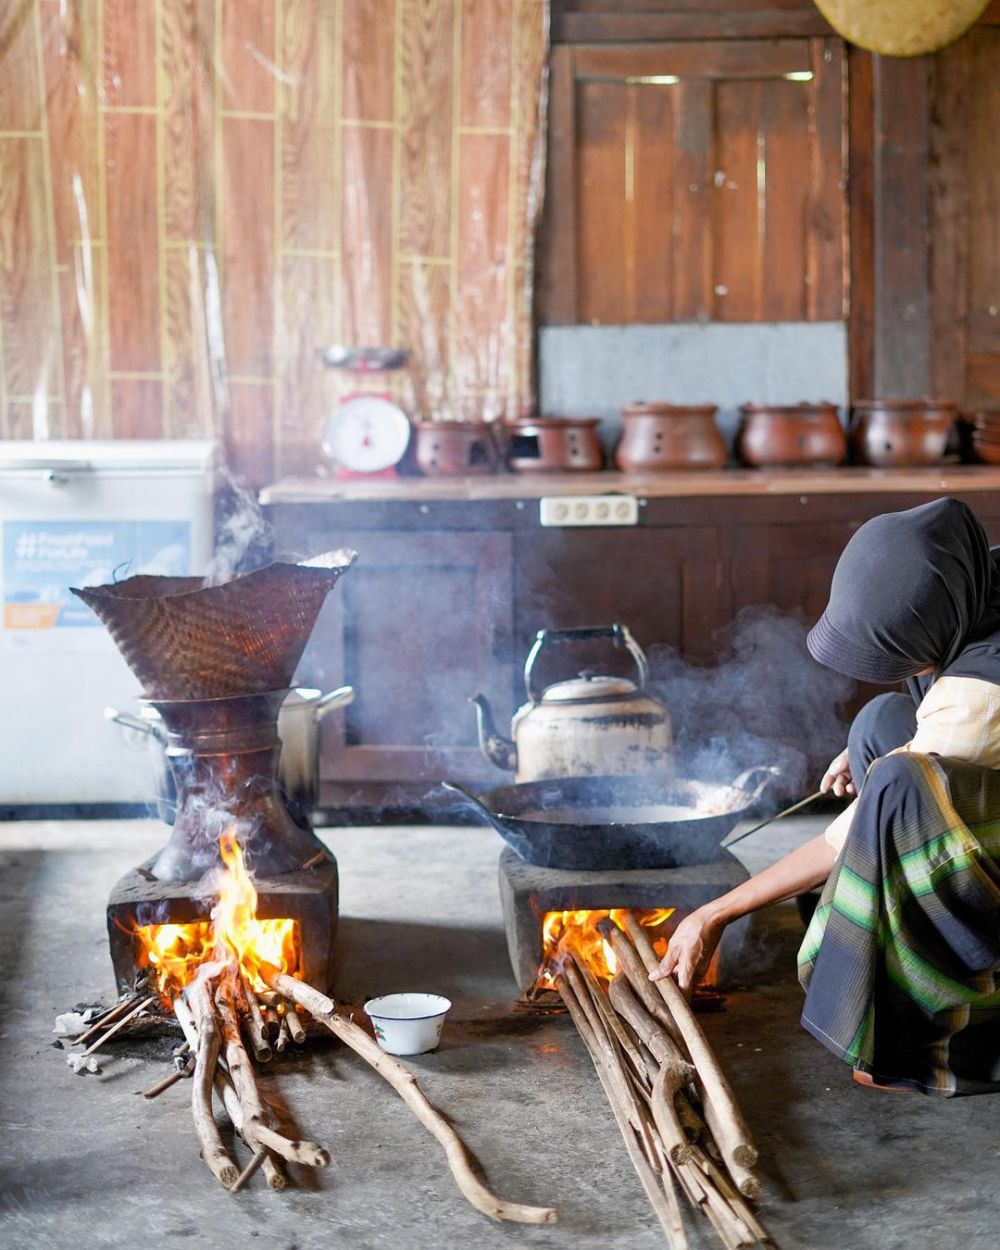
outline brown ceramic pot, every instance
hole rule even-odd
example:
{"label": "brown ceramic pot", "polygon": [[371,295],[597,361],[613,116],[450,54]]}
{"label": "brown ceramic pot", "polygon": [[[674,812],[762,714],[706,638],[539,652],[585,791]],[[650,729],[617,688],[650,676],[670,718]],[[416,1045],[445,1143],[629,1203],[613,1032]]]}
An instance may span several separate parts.
{"label": "brown ceramic pot", "polygon": [[415,460],[422,473],[429,476],[488,474],[495,471],[498,456],[489,426],[480,422],[414,422],[415,440]]}
{"label": "brown ceramic pot", "polygon": [[595,471],[603,468],[603,453],[597,430],[600,418],[539,418],[520,418],[502,423],[507,442],[506,463],[513,472],[540,472]]}
{"label": "brown ceramic pot", "polygon": [[747,404],[741,408],[742,418],[736,441],[737,455],[745,464],[756,467],[788,467],[814,465],[836,465],[843,460],[847,446],[846,437],[839,420],[837,407],[830,403],[802,403],[794,406]]}
{"label": "brown ceramic pot", "polygon": [[727,455],[725,441],[714,420],[717,409],[714,405],[678,406],[665,403],[637,403],[622,409],[623,432],[615,450],[615,462],[618,468],[626,472],[651,472],[684,469],[716,469],[725,466]]}
{"label": "brown ceramic pot", "polygon": [[853,458],[860,463],[881,467],[926,465],[939,463],[944,453],[950,431],[957,417],[957,405],[951,401],[924,399],[920,400],[859,400],[853,404],[850,439]]}

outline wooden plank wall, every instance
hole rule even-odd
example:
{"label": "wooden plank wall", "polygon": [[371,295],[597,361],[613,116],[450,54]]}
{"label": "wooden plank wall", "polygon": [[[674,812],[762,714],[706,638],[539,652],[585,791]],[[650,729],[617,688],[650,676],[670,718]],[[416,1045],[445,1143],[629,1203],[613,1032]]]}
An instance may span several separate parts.
{"label": "wooden plank wall", "polygon": [[930,282],[931,362],[932,384],[936,392],[956,397],[968,412],[979,408],[1000,409],[1000,25],[979,27],[936,58],[931,75]]}
{"label": "wooden plank wall", "polygon": [[394,382],[395,393],[417,415],[439,419],[495,417],[531,409],[532,397],[531,285],[534,229],[543,170],[548,0],[9,0],[0,6],[0,437],[222,437],[234,468],[251,483],[316,466],[322,420],[347,384],[320,367],[316,349],[329,343],[402,344],[415,352],[410,376]]}

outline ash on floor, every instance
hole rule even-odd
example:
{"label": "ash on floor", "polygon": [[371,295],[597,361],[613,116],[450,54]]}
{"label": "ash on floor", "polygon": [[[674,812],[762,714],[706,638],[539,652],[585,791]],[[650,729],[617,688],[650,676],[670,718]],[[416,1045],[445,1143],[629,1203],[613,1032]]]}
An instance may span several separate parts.
{"label": "ash on floor", "polygon": [[[0,1244],[5,1250],[136,1246],[326,1250],[331,1246],[420,1250],[449,1246],[648,1250],[663,1244],[586,1054],[566,1018],[517,1013],[496,888],[497,837],[479,828],[378,828],[322,831],[341,864],[342,883],[339,994],[350,1001],[401,988],[428,989],[451,996],[455,1005],[439,1052],[410,1060],[430,1098],[455,1121],[502,1197],[560,1208],[560,1224],[546,1228],[495,1227],[466,1204],[452,1183],[440,1149],[391,1090],[354,1055],[332,1043],[291,1051],[261,1072],[265,1092],[334,1157],[331,1168],[279,1194],[257,1181],[236,1198],[222,1191],[199,1160],[185,1082],[148,1103],[136,1095],[169,1070],[169,1047],[133,1040],[108,1051],[102,1074],[75,1076],[51,1042],[54,1017],[74,1004],[112,999],[103,905],[116,878],[163,843],[163,828],[154,822],[0,824],[0,943],[5,963],[0,1022]],[[1000,1240],[996,1187],[1000,1158],[1000,1125],[994,1098],[947,1101],[859,1089],[845,1068],[801,1031],[794,957],[801,926],[794,906],[771,910],[740,990],[703,1023],[757,1135],[766,1190],[762,1216],[784,1250],[920,1250],[941,1245],[993,1250]],[[816,820],[788,820],[742,843],[739,851],[752,870],[818,831]],[[719,1244],[692,1224],[692,1250]]]}

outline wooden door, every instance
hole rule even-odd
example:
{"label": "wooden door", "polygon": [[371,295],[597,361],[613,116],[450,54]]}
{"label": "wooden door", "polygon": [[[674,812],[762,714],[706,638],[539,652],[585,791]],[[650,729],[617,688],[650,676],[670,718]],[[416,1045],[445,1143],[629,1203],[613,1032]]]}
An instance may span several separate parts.
{"label": "wooden door", "polygon": [[542,319],[548,324],[609,324],[712,321],[832,321],[844,317],[844,60],[841,40],[817,38],[562,46],[553,51],[548,191],[542,249]]}
{"label": "wooden door", "polygon": [[347,682],[357,689],[354,705],[323,723],[320,779],[326,782],[433,782],[446,777],[467,781],[496,777],[480,755],[470,697],[481,690],[497,704],[505,704],[511,681],[512,567],[510,533],[366,532],[336,534],[336,543],[358,549],[359,560],[322,612],[301,671],[310,682],[325,689]]}

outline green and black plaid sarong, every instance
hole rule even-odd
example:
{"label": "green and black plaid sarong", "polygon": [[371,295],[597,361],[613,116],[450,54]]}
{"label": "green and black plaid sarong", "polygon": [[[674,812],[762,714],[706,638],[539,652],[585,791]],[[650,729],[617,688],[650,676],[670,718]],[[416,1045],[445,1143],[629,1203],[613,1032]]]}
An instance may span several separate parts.
{"label": "green and black plaid sarong", "polygon": [[807,992],[802,1025],[836,1055],[881,1083],[903,1085],[945,1095],[1000,1091],[1000,772],[958,761],[903,752],[876,761],[864,782],[846,845],[828,881],[799,954],[799,978]]}

